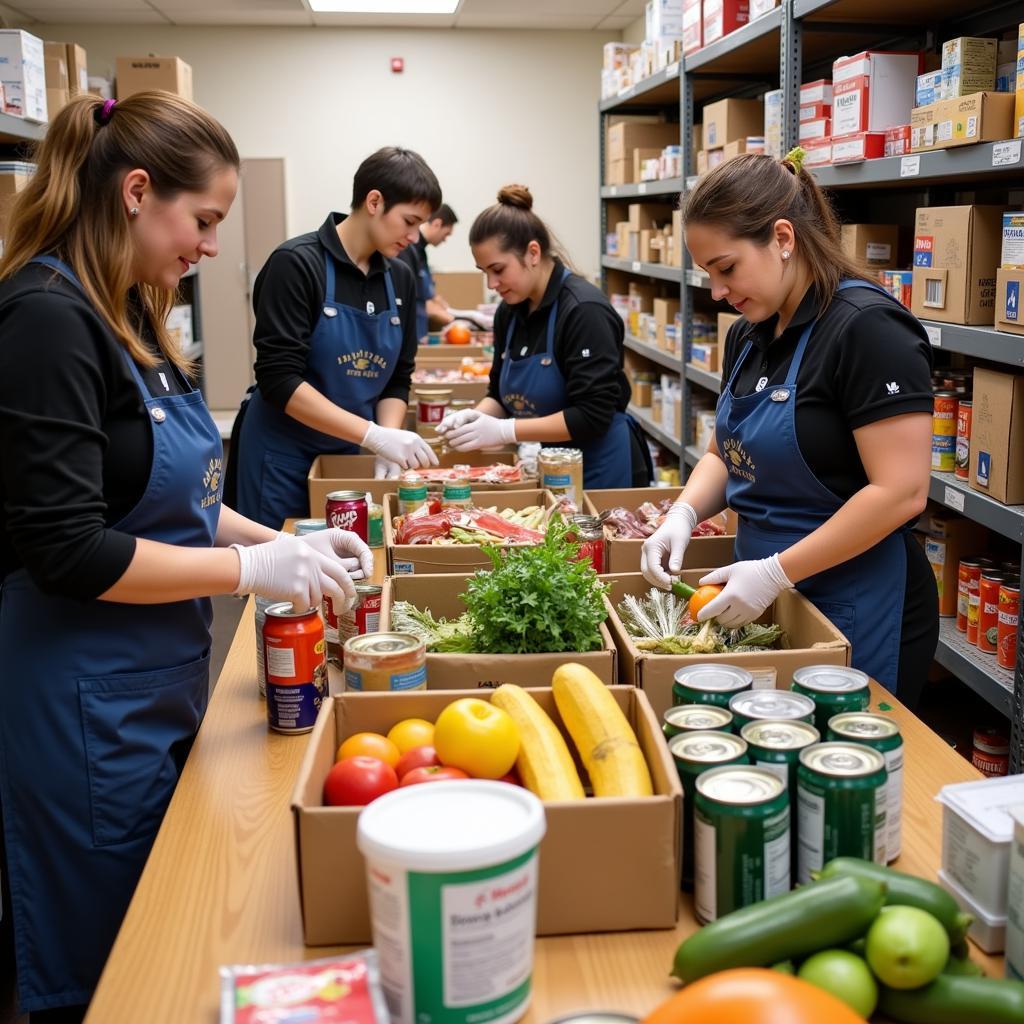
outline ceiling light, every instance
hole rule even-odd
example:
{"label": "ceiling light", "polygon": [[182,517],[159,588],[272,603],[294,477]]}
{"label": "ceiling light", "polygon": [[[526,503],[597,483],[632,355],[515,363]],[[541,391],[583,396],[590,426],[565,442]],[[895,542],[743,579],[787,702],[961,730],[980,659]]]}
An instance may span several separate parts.
{"label": "ceiling light", "polygon": [[462,0],[307,0],[313,12],[320,13],[426,15],[451,15],[455,13]]}

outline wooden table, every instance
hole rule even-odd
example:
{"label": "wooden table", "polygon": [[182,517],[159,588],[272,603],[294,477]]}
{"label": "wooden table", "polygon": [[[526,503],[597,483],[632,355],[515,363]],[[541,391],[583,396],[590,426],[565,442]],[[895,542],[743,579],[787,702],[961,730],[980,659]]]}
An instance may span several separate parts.
{"label": "wooden table", "polygon": [[[202,727],[92,1002],[86,1024],[181,1024],[211,1024],[218,1020],[220,964],[287,962],[326,956],[337,949],[303,946],[290,797],[307,739],[267,732],[265,706],[257,694],[252,602],[243,616]],[[615,1009],[642,1015],[675,990],[668,973],[677,944],[696,928],[690,897],[683,898],[679,924],[672,930],[545,938],[537,941],[533,1004],[525,1021],[537,1024],[578,1009]],[[888,694],[876,688],[871,696],[874,710],[880,699],[902,728],[906,755],[902,870],[934,879],[940,858],[940,807],[933,799],[941,784],[980,778],[977,771]],[[972,952],[991,974],[1002,975],[1002,958],[987,958],[976,949]],[[377,580],[383,572],[383,554],[377,551]]]}

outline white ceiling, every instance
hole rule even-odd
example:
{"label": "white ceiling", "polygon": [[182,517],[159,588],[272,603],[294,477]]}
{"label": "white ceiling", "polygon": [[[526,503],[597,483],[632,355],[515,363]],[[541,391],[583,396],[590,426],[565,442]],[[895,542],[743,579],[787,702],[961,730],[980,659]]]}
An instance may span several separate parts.
{"label": "white ceiling", "polygon": [[3,6],[25,23],[72,24],[76,23],[229,26],[348,26],[579,30],[620,31],[644,14],[644,0],[463,0],[453,16],[399,15],[361,15],[313,13],[305,0],[3,0]]}

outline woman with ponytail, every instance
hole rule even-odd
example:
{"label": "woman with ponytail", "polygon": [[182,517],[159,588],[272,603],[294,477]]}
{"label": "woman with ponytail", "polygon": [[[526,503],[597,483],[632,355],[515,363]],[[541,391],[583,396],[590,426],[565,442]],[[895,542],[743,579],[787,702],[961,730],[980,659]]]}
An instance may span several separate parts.
{"label": "woman with ponytail", "polygon": [[149,92],[116,103],[85,95],[74,99],[57,114],[35,156],[37,171],[12,206],[0,274],[0,805],[3,827],[3,928],[13,935],[19,1009],[34,1021],[79,1021],[94,988],[206,708],[212,595],[255,592],[308,607],[326,592],[343,602],[355,592],[348,568],[358,575],[370,569],[369,552],[353,535],[331,530],[307,543],[250,522],[222,504],[222,448],[218,431],[191,379],[192,368],[164,327],[180,280],[190,266],[217,254],[217,228],[235,197],[239,159],[225,128],[197,106],[170,94]]}
{"label": "woman with ponytail", "polygon": [[706,576],[701,582],[724,584],[724,590],[697,617],[735,626],[756,620],[783,590],[795,586],[843,631],[852,644],[852,662],[913,707],[919,698],[936,646],[939,625],[934,575],[908,528],[926,506],[930,477],[932,391],[930,344],[922,326],[905,308],[866,277],[841,249],[839,223],[796,149],[783,162],[764,155],[744,155],[725,162],[704,177],[685,199],[683,214],[686,243],[695,264],[709,271],[713,298],[726,301],[742,315],[725,338],[721,394],[713,439],[664,523],[644,544],[642,570],[650,582],[666,589],[679,570],[695,524],[728,506],[739,514],[735,562]]}
{"label": "woman with ponytail", "polygon": [[648,451],[635,423],[625,413],[631,391],[623,370],[623,323],[601,291],[570,270],[541,218],[533,210],[533,195],[522,185],[508,185],[498,192],[498,202],[481,213],[472,226],[469,239],[477,266],[485,272],[488,284],[503,299],[494,317],[495,351],[488,394],[475,409],[450,414],[437,428],[449,446],[461,452],[520,441],[538,441],[547,445],[572,446],[582,450],[585,488],[616,488],[648,485],[653,472]]}

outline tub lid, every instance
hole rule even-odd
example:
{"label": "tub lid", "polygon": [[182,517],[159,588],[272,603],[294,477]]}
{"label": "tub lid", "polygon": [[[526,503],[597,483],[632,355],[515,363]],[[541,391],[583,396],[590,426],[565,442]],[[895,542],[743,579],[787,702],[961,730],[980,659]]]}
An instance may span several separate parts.
{"label": "tub lid", "polygon": [[360,813],[357,829],[357,846],[366,858],[415,871],[432,872],[467,870],[498,864],[527,852],[538,844],[547,829],[542,801],[525,789],[508,783],[479,780],[427,783],[400,788],[376,799]]}
{"label": "tub lid", "polygon": [[935,799],[954,812],[988,840],[999,843],[1009,843],[1013,832],[1013,822],[1009,809],[1024,804],[1024,775],[1012,775],[972,782],[946,785],[939,792]]}

